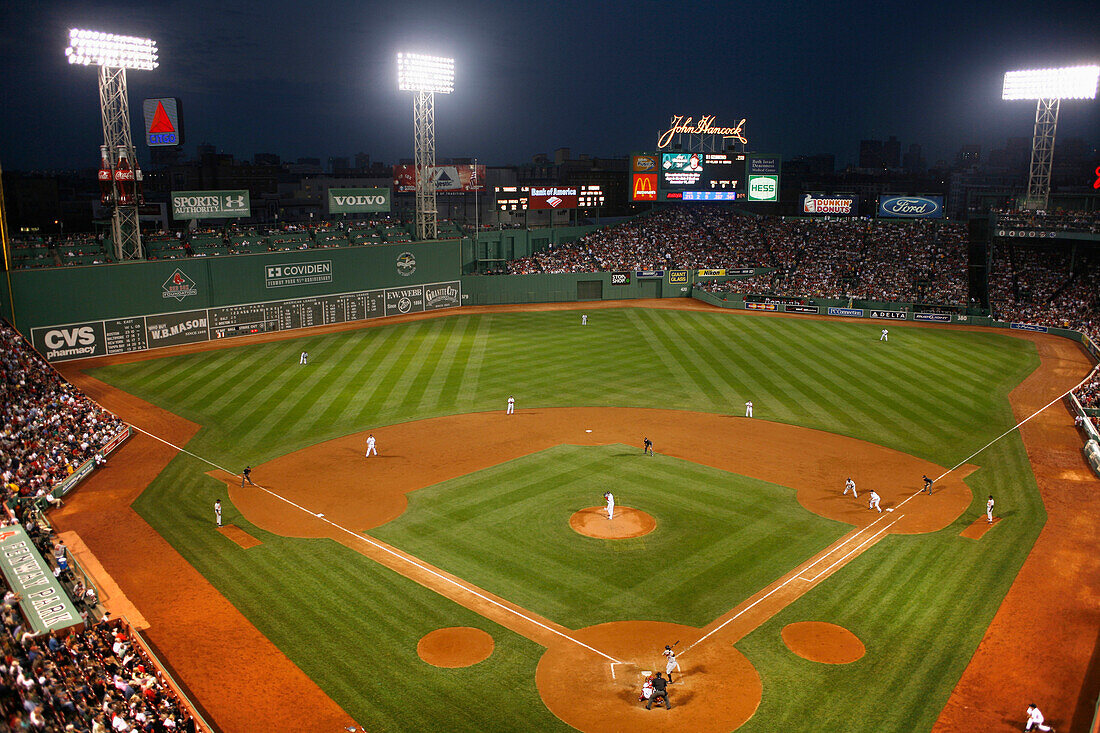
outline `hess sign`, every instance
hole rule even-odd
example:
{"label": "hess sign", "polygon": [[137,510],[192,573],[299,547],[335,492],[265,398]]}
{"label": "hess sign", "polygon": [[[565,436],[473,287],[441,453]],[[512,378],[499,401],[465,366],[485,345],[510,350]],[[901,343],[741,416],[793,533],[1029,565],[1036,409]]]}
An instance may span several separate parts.
{"label": "hess sign", "polygon": [[143,104],[144,128],[146,142],[151,147],[180,145],[183,141],[182,129],[180,119],[180,104],[178,98],[152,98],[144,100]]}

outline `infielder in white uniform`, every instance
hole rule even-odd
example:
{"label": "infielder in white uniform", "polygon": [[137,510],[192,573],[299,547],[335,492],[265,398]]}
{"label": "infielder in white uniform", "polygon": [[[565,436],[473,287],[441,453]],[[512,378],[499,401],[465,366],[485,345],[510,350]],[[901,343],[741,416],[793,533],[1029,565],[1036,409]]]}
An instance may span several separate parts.
{"label": "infielder in white uniform", "polygon": [[988,498],[986,511],[988,523],[991,524],[993,523],[993,517],[994,499],[992,495],[989,495]]}
{"label": "infielder in white uniform", "polygon": [[308,365],[308,352],[302,351],[300,358],[300,365]]}
{"label": "infielder in white uniform", "polygon": [[667,658],[666,667],[666,674],[670,683],[672,682],[672,672],[674,669],[678,672],[682,673],[674,652],[670,645],[666,645],[665,649],[662,653]]}
{"label": "infielder in white uniform", "polygon": [[1028,718],[1024,731],[1029,731],[1036,730],[1043,731],[1052,731],[1053,728],[1044,724],[1044,716],[1034,703],[1028,706],[1027,712]]}
{"label": "infielder in white uniform", "polygon": [[514,407],[515,401],[514,396],[509,396],[507,403],[507,407],[506,414],[510,415],[514,413]]}
{"label": "infielder in white uniform", "polygon": [[615,504],[615,500],[613,495],[610,491],[606,491],[604,495],[606,502],[606,510],[608,517],[609,521],[613,519],[614,510]]}
{"label": "infielder in white uniform", "polygon": [[582,314],[582,325],[587,325],[587,316],[586,314]]}
{"label": "infielder in white uniform", "polygon": [[843,494],[845,495],[851,490],[853,497],[858,498],[858,495],[856,491],[856,485],[853,479],[849,477],[846,481],[845,486]]}
{"label": "infielder in white uniform", "polygon": [[882,329],[880,337],[880,341],[887,341],[888,343],[888,329],[883,328],[885,329]]}
{"label": "infielder in white uniform", "polygon": [[753,417],[753,404],[750,400],[745,403],[746,411],[746,417]]}
{"label": "infielder in white uniform", "polygon": [[221,527],[222,525],[222,508],[220,499],[216,500],[214,505],[214,509],[216,520],[216,526]]}
{"label": "infielder in white uniform", "polygon": [[365,456],[366,458],[373,454],[377,456],[378,455],[375,446],[376,440],[372,434],[369,434],[367,440],[367,450]]}
{"label": "infielder in white uniform", "polygon": [[869,509],[876,509],[879,513],[883,512],[879,505],[880,503],[880,497],[875,490],[871,489],[869,497]]}

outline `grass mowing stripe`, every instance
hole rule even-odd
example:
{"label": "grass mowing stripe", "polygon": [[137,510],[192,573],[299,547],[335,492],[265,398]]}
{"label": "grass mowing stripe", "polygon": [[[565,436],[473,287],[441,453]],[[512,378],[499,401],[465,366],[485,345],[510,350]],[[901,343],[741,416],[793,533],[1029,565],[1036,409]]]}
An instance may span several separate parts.
{"label": "grass mowing stripe", "polygon": [[462,374],[460,386],[457,392],[456,404],[465,404],[472,403],[477,392],[486,350],[490,336],[493,319],[491,313],[477,317],[477,329],[474,335],[469,357]]}
{"label": "grass mowing stripe", "polygon": [[412,411],[413,403],[417,403],[429,381],[429,368],[433,373],[438,361],[437,347],[441,342],[444,325],[443,318],[424,322],[422,336],[417,349],[411,356],[407,367],[400,376],[381,407],[382,412],[398,412],[407,413]]}
{"label": "grass mowing stripe", "polygon": [[632,324],[644,341],[660,359],[662,364],[672,377],[675,383],[686,392],[693,392],[700,389],[706,394],[706,386],[693,378],[686,368],[660,339],[651,326],[651,320],[644,311],[640,310],[630,313]]}
{"label": "grass mowing stripe", "polygon": [[412,365],[422,349],[425,335],[429,326],[427,322],[417,322],[409,325],[416,325],[414,337],[404,341],[400,349],[391,352],[389,361],[384,370],[377,371],[372,376],[376,381],[369,398],[365,401],[355,421],[362,423],[369,420],[404,419],[402,413],[391,405],[399,405],[405,391],[398,387],[408,385]]}
{"label": "grass mowing stripe", "polygon": [[666,313],[654,314],[653,322],[658,332],[667,337],[667,341],[679,348],[673,353],[685,368],[689,368],[698,375],[697,381],[712,385],[704,393],[712,404],[717,405],[738,400],[741,396],[729,386],[728,381],[711,366],[712,360],[707,352],[707,345],[703,344],[689,324],[682,319],[671,317]]}
{"label": "grass mowing stripe", "polygon": [[[460,332],[452,337],[458,345],[447,371],[435,404],[443,411],[451,411],[455,408],[459,395],[463,374],[470,360],[480,322],[480,317],[462,316],[457,316],[453,319],[460,327]],[[431,405],[422,405],[422,409],[429,410]]]}
{"label": "grass mowing stripe", "polygon": [[417,412],[427,412],[437,408],[446,383],[446,378],[450,373],[457,354],[463,343],[461,335],[464,331],[464,327],[455,318],[441,319],[446,324],[442,334],[443,344],[431,374],[423,382],[419,399],[415,407]]}
{"label": "grass mowing stripe", "polygon": [[376,353],[376,361],[364,363],[362,367],[354,376],[350,387],[354,392],[354,397],[349,399],[334,422],[338,424],[365,424],[372,422],[367,416],[373,417],[378,413],[370,414],[373,407],[371,401],[376,394],[384,394],[381,383],[400,359],[403,353],[418,332],[417,323],[409,323],[410,328],[399,329],[389,328],[381,329],[372,336],[383,341]]}

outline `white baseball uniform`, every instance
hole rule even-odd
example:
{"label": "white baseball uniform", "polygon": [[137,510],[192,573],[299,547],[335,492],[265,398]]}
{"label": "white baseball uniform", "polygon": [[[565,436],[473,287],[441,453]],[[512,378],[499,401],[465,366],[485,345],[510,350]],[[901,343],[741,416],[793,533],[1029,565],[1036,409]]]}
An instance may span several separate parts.
{"label": "white baseball uniform", "polygon": [[883,512],[879,505],[880,503],[880,497],[875,490],[872,489],[870,492],[869,505],[869,509],[876,509],[879,513]]}
{"label": "white baseball uniform", "polygon": [[610,492],[605,493],[606,505],[606,510],[608,515],[608,519],[612,521],[613,517],[615,504],[614,495]]}
{"label": "white baseball uniform", "polygon": [[373,435],[369,435],[367,439],[367,450],[365,456],[368,457],[372,454],[378,456],[375,445],[376,441]]}
{"label": "white baseball uniform", "polygon": [[214,507],[214,510],[216,518],[216,525],[220,527],[222,524],[222,509],[220,500],[216,500]]}
{"label": "white baseball uniform", "polygon": [[1028,720],[1025,726],[1026,731],[1036,730],[1043,731],[1050,731],[1053,729],[1050,726],[1044,725],[1045,718],[1039,709],[1034,706],[1029,706],[1028,711]]}
{"label": "white baseball uniform", "polygon": [[858,498],[855,481],[848,477],[845,484],[845,488],[843,494],[846,495],[850,490],[854,497]]}
{"label": "white baseball uniform", "polygon": [[994,500],[991,496],[987,501],[987,507],[986,511],[988,523],[993,524],[993,516]]}
{"label": "white baseball uniform", "polygon": [[674,651],[671,649],[666,648],[663,652],[667,659],[666,666],[666,675],[671,679],[672,670],[681,671],[676,657]]}
{"label": "white baseball uniform", "polygon": [[308,365],[308,352],[302,351],[300,358],[300,365]]}
{"label": "white baseball uniform", "polygon": [[888,343],[888,330],[886,329],[882,329],[880,337],[880,341],[887,341]]}
{"label": "white baseball uniform", "polygon": [[507,401],[507,409],[506,414],[514,414],[514,408],[515,400],[513,396],[510,396]]}
{"label": "white baseball uniform", "polygon": [[587,325],[587,316],[586,314],[582,314],[582,325]]}
{"label": "white baseball uniform", "polygon": [[749,401],[745,403],[746,411],[746,417],[753,417],[753,402]]}

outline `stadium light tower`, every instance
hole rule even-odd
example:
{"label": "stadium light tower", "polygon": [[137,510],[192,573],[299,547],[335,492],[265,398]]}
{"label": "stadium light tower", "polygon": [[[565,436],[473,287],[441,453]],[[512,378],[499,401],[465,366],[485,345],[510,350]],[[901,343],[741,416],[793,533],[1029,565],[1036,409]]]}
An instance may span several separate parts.
{"label": "stadium light tower", "polygon": [[70,65],[99,66],[99,92],[104,142],[100,171],[100,178],[103,201],[112,211],[112,236],[117,260],[143,258],[139,224],[140,186],[141,175],[131,135],[126,74],[126,69],[151,70],[159,67],[157,45],[153,40],[80,29],[71,29],[65,54]]}
{"label": "stadium light tower", "polygon": [[1002,96],[1002,100],[1037,100],[1036,113],[1027,197],[1024,203],[1024,209],[1046,209],[1049,201],[1051,171],[1056,129],[1061,99],[1095,99],[1100,75],[1100,65],[1014,71],[1005,73]]}
{"label": "stadium light tower", "polygon": [[435,239],[437,235],[437,202],[432,170],[435,166],[434,94],[453,94],[454,82],[454,59],[407,53],[398,53],[397,58],[399,91],[413,91],[414,141],[414,158],[416,181],[416,233],[419,239]]}

